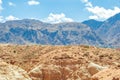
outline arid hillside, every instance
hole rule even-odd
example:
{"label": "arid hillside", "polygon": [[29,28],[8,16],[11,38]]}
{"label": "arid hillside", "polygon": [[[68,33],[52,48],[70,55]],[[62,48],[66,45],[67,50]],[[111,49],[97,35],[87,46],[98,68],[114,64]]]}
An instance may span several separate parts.
{"label": "arid hillside", "polygon": [[[9,65],[13,64],[11,65],[17,66],[27,71],[26,75],[30,75],[28,76],[33,80],[120,80],[120,51],[115,49],[105,48],[100,48],[89,46],[82,45],[80,46],[60,46],[34,45],[2,45],[1,43],[0,48],[0,59],[5,62],[6,62],[5,64]],[[4,70],[0,68],[0,76],[3,74],[2,72]],[[11,80],[6,78],[5,78],[4,80]],[[2,63],[0,63],[0,65],[1,67]],[[7,68],[6,72],[8,70]],[[17,80],[19,79],[14,79]]]}

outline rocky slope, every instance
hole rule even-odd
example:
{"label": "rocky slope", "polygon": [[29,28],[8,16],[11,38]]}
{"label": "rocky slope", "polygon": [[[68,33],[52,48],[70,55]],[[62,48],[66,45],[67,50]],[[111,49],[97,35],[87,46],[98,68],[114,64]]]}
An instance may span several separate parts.
{"label": "rocky slope", "polygon": [[120,73],[120,51],[115,49],[105,48],[98,48],[90,46],[80,45],[82,46],[54,46],[30,45],[11,45],[7,44],[9,45],[0,45],[0,57],[3,61],[13,65],[19,66],[25,70],[32,80],[119,80]]}
{"label": "rocky slope", "polygon": [[103,70],[92,76],[92,80],[120,80],[120,69],[107,69]]}
{"label": "rocky slope", "polygon": [[114,47],[119,48],[120,46],[119,42],[120,40],[120,25],[119,27],[120,23],[120,13],[119,13],[115,15],[102,22],[100,21],[92,20],[88,20],[81,23],[88,25],[88,27],[89,25],[91,29],[95,31],[96,35],[98,35],[105,43],[106,47],[112,47],[116,48]]}
{"label": "rocky slope", "polygon": [[99,27],[105,22],[99,21],[97,21],[93,19],[91,19],[89,20],[84,21],[81,23],[88,25],[92,30],[97,31],[95,30],[99,29]]}
{"label": "rocky slope", "polygon": [[120,25],[119,27],[120,23],[120,13],[117,14],[111,17],[105,21],[104,22],[97,30],[96,32],[98,36],[99,34],[99,38],[100,37],[105,41],[106,41],[107,44],[112,47],[116,47],[119,48],[120,46],[119,42],[120,38]]}
{"label": "rocky slope", "polygon": [[68,23],[52,24],[44,23],[40,21],[36,20],[24,19],[22,20],[9,21],[0,24],[0,43],[4,43],[21,44],[42,44],[47,45],[45,44],[58,45],[66,45],[79,44],[96,45],[100,46],[101,45],[105,43],[100,39],[98,35],[97,36],[91,28],[90,30],[90,27],[85,25],[81,23],[74,22]]}
{"label": "rocky slope", "polygon": [[27,74],[27,72],[20,68],[16,66],[11,65],[6,63],[1,60],[0,61],[0,80],[32,80]]}
{"label": "rocky slope", "polygon": [[120,42],[120,21],[120,13],[117,14],[102,22],[101,21],[91,20],[83,21],[82,23],[74,22],[70,22],[55,24],[51,24],[42,22],[38,20],[29,19],[17,20],[12,21],[8,21],[4,23],[0,23],[0,43],[20,44],[32,44],[55,45],[89,45],[103,47],[110,47],[119,48],[120,46],[119,42]]}

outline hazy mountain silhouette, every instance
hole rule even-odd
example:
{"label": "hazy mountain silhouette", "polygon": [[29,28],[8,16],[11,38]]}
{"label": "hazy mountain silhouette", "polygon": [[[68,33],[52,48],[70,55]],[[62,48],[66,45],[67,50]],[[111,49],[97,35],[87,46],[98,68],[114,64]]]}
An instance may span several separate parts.
{"label": "hazy mountain silhouette", "polygon": [[40,44],[63,45],[81,45],[79,44],[90,45],[102,46],[113,47],[119,47],[120,35],[120,13],[111,17],[105,21],[101,22],[102,21],[90,20],[84,21],[81,23],[73,22],[54,24],[45,23],[38,20],[30,19],[16,20],[12,21],[8,21],[4,23],[0,23],[0,43],[4,43],[21,44]]}

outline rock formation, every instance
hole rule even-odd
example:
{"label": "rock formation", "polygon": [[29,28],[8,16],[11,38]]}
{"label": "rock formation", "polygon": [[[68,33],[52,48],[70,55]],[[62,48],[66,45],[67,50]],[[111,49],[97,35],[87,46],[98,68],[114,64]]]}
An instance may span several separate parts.
{"label": "rock formation", "polygon": [[120,69],[110,69],[112,68],[103,70],[92,76],[92,80],[120,80]]}
{"label": "rock formation", "polygon": [[27,74],[27,72],[20,68],[16,66],[11,65],[6,63],[1,60],[0,61],[0,80],[32,80]]}
{"label": "rock formation", "polygon": [[[44,80],[119,80],[120,72],[120,50],[113,49],[107,48],[100,48],[89,46],[82,45],[80,46],[51,46],[31,45],[0,45],[0,59],[2,59],[2,60],[0,64],[0,80]],[[18,68],[21,67],[22,69]],[[29,77],[30,75],[30,79]]]}

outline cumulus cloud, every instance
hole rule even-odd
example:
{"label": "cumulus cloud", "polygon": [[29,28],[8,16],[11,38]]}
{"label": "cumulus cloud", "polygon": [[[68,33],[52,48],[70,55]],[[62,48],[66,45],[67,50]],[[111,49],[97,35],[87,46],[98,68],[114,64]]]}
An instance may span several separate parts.
{"label": "cumulus cloud", "polygon": [[97,19],[95,20],[99,19],[98,16],[94,15],[93,16],[89,16],[89,19]]}
{"label": "cumulus cloud", "polygon": [[38,1],[34,0],[30,0],[29,2],[28,0],[28,5],[39,5],[41,3]]}
{"label": "cumulus cloud", "polygon": [[115,7],[112,9],[105,9],[104,7],[96,6],[92,6],[94,5],[90,2],[88,1],[90,0],[82,0],[85,4],[87,10],[93,14],[94,15],[89,16],[90,20],[91,19],[104,20],[120,12],[120,8],[119,7]]}
{"label": "cumulus cloud", "polygon": [[14,6],[16,5],[12,2],[8,2],[9,6]]}
{"label": "cumulus cloud", "polygon": [[4,22],[4,17],[2,16],[0,16],[0,22]]}
{"label": "cumulus cloud", "polygon": [[3,23],[6,21],[17,20],[18,20],[20,19],[11,15],[10,15],[6,17],[0,16],[0,22]]}
{"label": "cumulus cloud", "polygon": [[2,0],[0,0],[0,13],[3,9],[2,4]]}
{"label": "cumulus cloud", "polygon": [[81,1],[86,4],[84,5],[87,7],[92,7],[93,6],[92,3],[87,0],[83,0]]}
{"label": "cumulus cloud", "polygon": [[50,13],[48,17],[48,18],[43,19],[42,21],[45,22],[51,23],[55,24],[55,23],[68,22],[73,22],[73,19],[69,18],[66,17],[64,13],[58,14],[56,14]]}
{"label": "cumulus cloud", "polygon": [[[93,16],[93,18],[98,19],[106,19],[120,12],[120,8],[116,7],[113,8],[115,9],[104,9],[106,8],[96,6],[96,7],[91,8],[87,8],[89,12],[93,13],[94,18]],[[88,17],[90,18],[91,17],[92,19],[92,16]],[[95,18],[95,16],[96,16],[96,17]]]}
{"label": "cumulus cloud", "polygon": [[11,15],[5,18],[6,21],[15,20],[17,20],[20,19]]}

